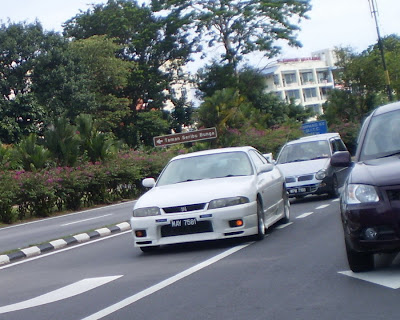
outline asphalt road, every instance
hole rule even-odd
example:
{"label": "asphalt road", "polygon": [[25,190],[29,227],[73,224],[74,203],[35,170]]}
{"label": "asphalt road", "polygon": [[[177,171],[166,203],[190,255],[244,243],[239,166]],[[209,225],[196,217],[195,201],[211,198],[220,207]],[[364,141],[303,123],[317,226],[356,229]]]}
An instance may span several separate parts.
{"label": "asphalt road", "polygon": [[291,224],[278,226],[270,230],[264,241],[224,241],[164,247],[156,253],[145,254],[133,246],[130,232],[125,232],[53,252],[0,267],[0,319],[14,320],[27,319],[63,319],[113,319],[183,319],[187,320],[212,319],[365,319],[397,319],[400,311],[400,262],[388,256],[377,257],[379,266],[376,271],[356,275],[350,272],[346,261],[337,201],[321,198],[315,198],[294,202],[291,207]]}
{"label": "asphalt road", "polygon": [[134,200],[113,205],[86,210],[41,220],[0,228],[0,254],[10,250],[20,249],[39,244],[44,242],[62,238],[106,226],[115,224],[129,220],[133,208]]}

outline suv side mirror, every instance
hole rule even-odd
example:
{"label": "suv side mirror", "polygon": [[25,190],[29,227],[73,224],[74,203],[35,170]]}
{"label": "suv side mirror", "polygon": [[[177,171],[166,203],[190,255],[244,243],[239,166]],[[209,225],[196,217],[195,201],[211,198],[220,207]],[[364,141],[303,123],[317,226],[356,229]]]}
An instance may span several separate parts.
{"label": "suv side mirror", "polygon": [[331,166],[336,167],[346,167],[350,166],[352,162],[350,153],[347,151],[338,151],[333,154],[330,161]]}

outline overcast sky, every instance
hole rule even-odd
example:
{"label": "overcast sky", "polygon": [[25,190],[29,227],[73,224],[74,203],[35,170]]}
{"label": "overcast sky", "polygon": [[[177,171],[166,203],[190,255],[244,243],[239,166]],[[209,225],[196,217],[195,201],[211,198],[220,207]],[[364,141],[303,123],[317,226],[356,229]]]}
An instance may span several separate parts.
{"label": "overcast sky", "polygon": [[[310,0],[313,7],[309,14],[310,19],[304,21],[300,24],[301,30],[298,36],[303,45],[303,49],[284,48],[282,55],[277,58],[309,57],[311,52],[339,46],[351,47],[359,53],[377,41],[377,32],[375,22],[372,16],[368,0]],[[82,11],[86,11],[93,4],[107,3],[106,1],[88,0],[20,0],[16,2],[8,0],[0,0],[0,20],[6,24],[10,18],[11,22],[34,22],[37,18],[46,30],[62,31],[62,23]],[[376,0],[377,4],[379,28],[382,37],[394,33],[400,36],[400,0]],[[261,58],[257,65],[261,66],[269,62]]]}

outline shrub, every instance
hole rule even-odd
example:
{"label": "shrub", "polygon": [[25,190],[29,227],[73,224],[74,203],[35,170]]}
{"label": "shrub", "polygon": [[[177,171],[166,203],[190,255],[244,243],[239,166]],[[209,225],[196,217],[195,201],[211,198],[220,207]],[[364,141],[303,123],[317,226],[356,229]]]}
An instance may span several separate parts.
{"label": "shrub", "polygon": [[13,205],[15,204],[15,194],[18,187],[15,179],[14,178],[14,173],[11,171],[4,171],[0,173],[0,222],[6,223],[8,224],[13,223],[16,219],[16,214],[13,209]]}

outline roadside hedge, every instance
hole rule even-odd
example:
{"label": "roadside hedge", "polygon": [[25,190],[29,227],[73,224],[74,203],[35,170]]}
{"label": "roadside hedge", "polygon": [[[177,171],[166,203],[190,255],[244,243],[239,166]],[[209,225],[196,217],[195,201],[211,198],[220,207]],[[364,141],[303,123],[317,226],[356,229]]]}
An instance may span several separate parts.
{"label": "roadside hedge", "polygon": [[76,167],[62,167],[50,168],[31,172],[22,170],[18,171],[12,170],[0,172],[0,223],[10,224],[18,220],[24,220],[36,217],[47,217],[57,212],[77,210],[86,207],[110,203],[126,199],[131,199],[137,197],[144,192],[141,182],[144,177],[157,177],[160,172],[170,158],[180,152],[179,150],[162,150],[149,153],[137,151],[132,151],[120,153],[107,162],[86,163]]}

